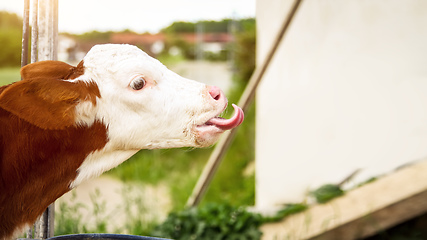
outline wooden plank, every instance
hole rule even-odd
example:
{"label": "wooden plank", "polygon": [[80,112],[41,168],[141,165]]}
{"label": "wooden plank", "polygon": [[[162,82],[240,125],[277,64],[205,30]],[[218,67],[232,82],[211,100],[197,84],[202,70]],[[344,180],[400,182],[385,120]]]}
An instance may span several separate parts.
{"label": "wooden plank", "polygon": [[302,213],[291,216],[277,223],[266,224],[261,228],[264,233],[262,240],[281,239],[296,239],[329,240],[337,239],[344,240],[357,239],[373,235],[382,230],[387,229],[405,221],[423,214],[427,212],[427,161],[423,161],[418,163],[408,166],[381,178],[376,181],[349,192],[339,198],[335,199],[328,203],[314,206]]}

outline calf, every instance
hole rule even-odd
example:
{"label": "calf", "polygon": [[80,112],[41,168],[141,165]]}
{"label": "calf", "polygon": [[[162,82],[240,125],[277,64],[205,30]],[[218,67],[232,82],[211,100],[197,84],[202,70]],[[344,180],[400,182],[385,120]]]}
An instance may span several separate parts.
{"label": "calf", "polygon": [[34,222],[49,204],[87,179],[97,176],[121,163],[141,149],[188,147],[205,147],[214,143],[224,131],[238,126],[243,120],[243,111],[234,104],[235,114],[229,120],[217,117],[226,108],[227,100],[220,89],[183,78],[169,70],[159,62],[134,46],[107,44],[94,46],[76,67],[57,61],[42,61],[25,66],[21,70],[22,80],[7,86],[0,87],[0,239],[9,239],[20,230]]}

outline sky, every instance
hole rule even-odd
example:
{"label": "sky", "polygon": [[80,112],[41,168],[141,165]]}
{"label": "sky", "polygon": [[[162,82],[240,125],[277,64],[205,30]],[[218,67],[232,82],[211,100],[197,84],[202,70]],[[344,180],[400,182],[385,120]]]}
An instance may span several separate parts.
{"label": "sky", "polygon": [[[161,29],[168,26],[175,21],[219,20],[225,18],[238,18],[255,17],[255,0],[148,0],[59,0],[59,20],[58,27],[60,32],[81,33],[94,30],[102,31],[106,31],[110,30],[117,31],[128,29],[141,33],[146,32],[156,33]],[[23,8],[23,0],[0,0],[0,11],[4,10],[16,13],[22,16]]]}

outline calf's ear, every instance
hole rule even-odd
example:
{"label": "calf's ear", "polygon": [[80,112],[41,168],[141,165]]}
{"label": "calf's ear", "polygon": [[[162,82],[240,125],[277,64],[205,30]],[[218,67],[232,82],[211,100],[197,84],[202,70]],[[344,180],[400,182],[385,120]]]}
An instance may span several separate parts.
{"label": "calf's ear", "polygon": [[[51,68],[50,64],[46,65],[47,70],[43,71],[38,68],[45,64],[41,64],[33,68],[23,68],[21,72],[24,79],[6,87],[0,95],[0,107],[26,121],[38,127],[45,129],[62,129],[74,125],[76,121],[76,113],[75,108],[78,103],[85,101],[91,101],[95,106],[96,102],[96,97],[100,97],[99,89],[95,83],[87,83],[80,81],[70,82],[61,80],[68,76],[60,75],[66,73],[60,69]],[[66,65],[58,64],[59,68],[63,68]]]}
{"label": "calf's ear", "polygon": [[22,67],[20,72],[22,79],[44,78],[57,79],[73,79],[79,76],[84,74],[83,61],[82,61],[75,67],[66,63],[58,61],[53,61],[47,60],[49,61],[42,61],[30,64]]}

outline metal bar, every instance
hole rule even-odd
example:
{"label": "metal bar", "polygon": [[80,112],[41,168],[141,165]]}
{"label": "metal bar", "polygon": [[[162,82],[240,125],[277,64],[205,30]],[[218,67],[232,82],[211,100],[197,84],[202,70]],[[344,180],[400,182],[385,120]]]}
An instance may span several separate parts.
{"label": "metal bar", "polygon": [[33,63],[37,61],[37,55],[38,35],[38,19],[37,21],[38,15],[38,0],[32,0],[31,5],[31,25],[32,29],[31,34],[31,63]]}
{"label": "metal bar", "polygon": [[21,58],[21,67],[22,67],[28,64],[28,51],[29,45],[28,47],[29,39],[29,13],[30,1],[28,0],[24,0],[24,4],[23,21],[23,28],[22,39]]}
{"label": "metal bar", "polygon": [[[256,68],[247,85],[239,101],[238,105],[246,112],[254,98],[256,90],[274,55],[290,25],[302,0],[295,0],[272,45],[266,57],[261,65]],[[203,171],[190,197],[187,202],[187,207],[193,207],[199,204],[219,166],[237,131],[237,127],[225,133],[216,146],[203,170]]]}
{"label": "metal bar", "polygon": [[[31,24],[32,28],[31,35],[31,61],[32,63],[45,60],[57,60],[58,32],[58,0],[31,0]],[[51,204],[33,226],[27,232],[27,238],[44,239],[49,238],[54,236],[54,204]]]}
{"label": "metal bar", "polygon": [[[38,41],[37,45],[38,49],[38,61],[51,60],[57,60],[57,51],[58,21],[57,22],[58,15],[58,0],[39,0],[38,17]],[[54,203],[52,203],[45,211],[40,218],[36,225],[39,230],[38,235],[35,236],[35,238],[45,239],[54,236]]]}
{"label": "metal bar", "polygon": [[[51,37],[52,41],[49,43],[51,44],[50,49],[50,60],[57,60],[58,44],[58,0],[51,0],[51,5],[50,9],[51,13],[50,26]],[[55,209],[55,203],[51,203],[45,212],[47,216],[46,222],[47,220],[47,225],[46,238],[50,238],[54,236],[54,229]]]}
{"label": "metal bar", "polygon": [[[58,0],[52,0],[52,4],[51,8],[52,14],[51,24],[52,28],[52,37],[51,56],[51,60],[57,60],[58,58]],[[48,228],[47,229],[47,236],[45,237],[49,238],[54,237],[54,232],[55,210],[55,203],[53,203],[48,207],[47,212],[47,217],[48,215],[47,224]]]}
{"label": "metal bar", "polygon": [[[49,27],[47,23],[47,19],[49,18],[47,7],[48,7],[48,0],[38,0],[38,14],[37,18],[38,24],[37,28],[38,28],[37,51],[37,61],[49,60],[46,54],[48,48],[48,44],[46,42],[49,37],[48,34],[48,29]],[[46,209],[36,222],[35,225],[36,232],[34,238],[39,239],[46,239],[47,225],[47,221],[48,215]]]}
{"label": "metal bar", "polygon": [[[29,50],[29,45],[28,47],[29,41],[29,34],[30,36],[29,30],[29,26],[30,6],[30,0],[24,0],[23,24],[22,40],[21,53],[21,67],[22,67],[28,64]],[[26,232],[26,237],[28,238],[32,238],[33,236],[33,228],[28,228]]]}
{"label": "metal bar", "polygon": [[[38,0],[31,0],[30,4],[30,8],[29,12],[31,13],[30,23],[31,27],[31,61],[29,62],[33,63],[37,61],[37,52],[38,32],[38,24],[37,20],[38,12]],[[37,234],[38,230],[37,228],[37,224],[32,225],[34,226],[29,227],[26,233],[28,239],[29,238],[34,238]]]}
{"label": "metal bar", "polygon": [[52,35],[53,43],[52,56],[52,60],[57,60],[58,58],[58,16],[58,0],[52,0],[52,22],[52,29],[53,37]]}
{"label": "metal bar", "polygon": [[47,230],[47,238],[55,237],[54,236],[54,229],[55,211],[55,203],[51,203],[53,204],[49,205],[48,210],[47,208],[48,213],[48,217],[47,222],[48,226]]}
{"label": "metal bar", "polygon": [[51,59],[49,47],[51,46],[50,40],[51,42],[50,36],[51,38],[50,31],[50,13],[49,9],[50,5],[50,0],[38,0],[39,1],[38,18],[38,61],[42,61]]}

